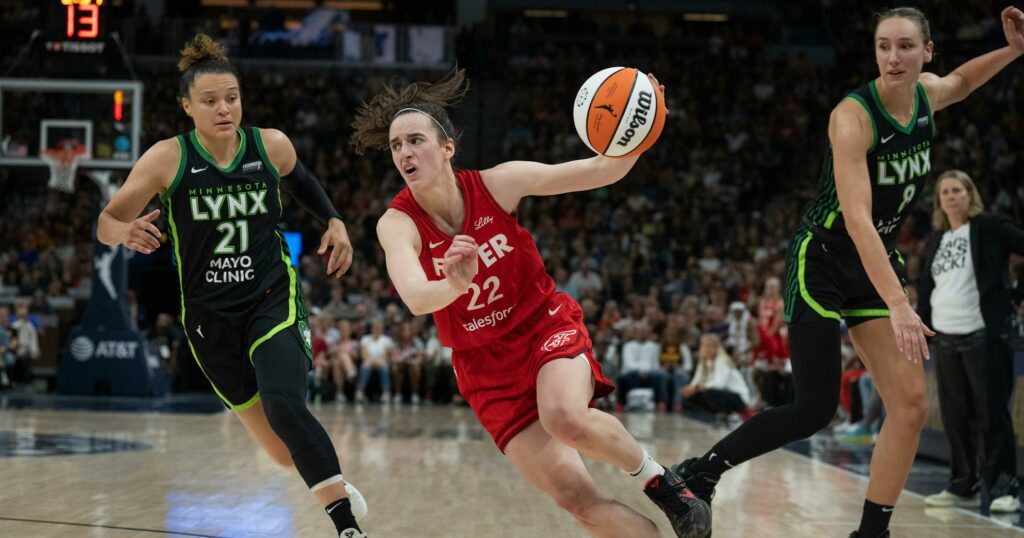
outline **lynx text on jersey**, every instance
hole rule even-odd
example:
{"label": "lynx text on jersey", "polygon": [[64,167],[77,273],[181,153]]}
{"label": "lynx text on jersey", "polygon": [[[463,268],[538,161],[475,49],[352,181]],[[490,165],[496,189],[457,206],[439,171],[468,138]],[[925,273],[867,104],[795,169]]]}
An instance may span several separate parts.
{"label": "lynx text on jersey", "polygon": [[265,201],[269,190],[265,182],[252,182],[246,184],[194,189],[189,190],[190,207],[193,221],[216,221],[215,229],[220,237],[212,253],[218,257],[211,258],[205,277],[206,283],[219,284],[252,281],[255,277],[252,258],[244,253],[248,251],[250,238],[248,217],[269,213]]}

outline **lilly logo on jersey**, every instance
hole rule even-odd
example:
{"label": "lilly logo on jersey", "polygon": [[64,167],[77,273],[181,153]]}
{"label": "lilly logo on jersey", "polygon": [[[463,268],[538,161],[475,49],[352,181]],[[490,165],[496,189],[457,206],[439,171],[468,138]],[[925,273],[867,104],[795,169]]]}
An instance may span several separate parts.
{"label": "lilly logo on jersey", "polygon": [[570,341],[571,337],[579,331],[575,329],[557,332],[553,335],[542,345],[541,350],[545,352],[549,352],[564,346]]}
{"label": "lilly logo on jersey", "polygon": [[493,216],[486,216],[480,218],[475,221],[474,226],[474,230],[480,230],[484,226],[493,222],[494,219]]}
{"label": "lilly logo on jersey", "polygon": [[200,221],[229,219],[269,213],[266,203],[268,189],[267,184],[263,182],[237,185],[229,185],[213,188],[199,188],[189,189],[189,197],[193,220]]}
{"label": "lilly logo on jersey", "polygon": [[[498,260],[502,258],[508,253],[513,251],[514,247],[508,245],[508,238],[503,234],[496,234],[482,244],[478,246],[478,255],[483,264],[488,268],[495,264]],[[435,271],[435,275],[439,277],[443,275],[443,259],[439,258],[432,258],[433,267]]]}
{"label": "lilly logo on jersey", "polygon": [[907,150],[890,153],[878,157],[878,163],[877,184],[881,186],[901,185],[915,178],[928,174],[931,169],[930,153],[931,145],[930,140],[916,145]]}

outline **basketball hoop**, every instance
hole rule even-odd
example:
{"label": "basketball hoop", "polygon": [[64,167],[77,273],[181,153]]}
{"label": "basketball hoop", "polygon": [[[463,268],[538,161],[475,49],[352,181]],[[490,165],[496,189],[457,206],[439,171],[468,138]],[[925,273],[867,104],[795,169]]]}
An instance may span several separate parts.
{"label": "basketball hoop", "polygon": [[55,148],[46,148],[41,151],[40,158],[49,166],[50,174],[48,186],[52,189],[69,193],[74,192],[76,175],[79,162],[86,152],[86,147],[75,140],[61,140]]}

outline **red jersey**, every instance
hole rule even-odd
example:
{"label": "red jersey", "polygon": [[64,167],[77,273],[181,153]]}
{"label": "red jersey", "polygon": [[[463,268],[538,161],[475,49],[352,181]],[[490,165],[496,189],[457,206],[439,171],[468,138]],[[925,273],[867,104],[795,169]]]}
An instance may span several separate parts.
{"label": "red jersey", "polygon": [[778,313],[779,307],[783,302],[780,296],[771,300],[764,299],[760,302],[759,315],[759,323],[763,328],[768,329],[773,325],[775,317]]}
{"label": "red jersey", "polygon": [[[456,170],[455,176],[465,204],[465,219],[460,234],[473,237],[478,245],[479,269],[468,291],[444,308],[433,313],[441,343],[456,350],[481,346],[503,335],[533,315],[555,292],[555,283],[547,273],[531,233],[519,225],[516,217],[505,212],[488,191],[477,170]],[[418,229],[422,245],[419,260],[428,280],[442,280],[444,276],[441,268],[444,254],[454,239],[440,230],[414,198],[410,190],[406,187],[395,197],[390,206],[410,216]]]}

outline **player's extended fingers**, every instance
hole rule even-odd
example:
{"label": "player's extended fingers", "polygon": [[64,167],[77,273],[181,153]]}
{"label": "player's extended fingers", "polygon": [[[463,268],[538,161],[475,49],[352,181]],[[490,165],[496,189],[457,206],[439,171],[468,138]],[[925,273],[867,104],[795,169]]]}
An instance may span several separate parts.
{"label": "player's extended fingers", "polygon": [[895,341],[898,351],[902,354],[906,354],[904,344],[902,333],[902,328],[898,325],[893,326]]}
{"label": "player's extended fingers", "polygon": [[150,223],[146,222],[144,225],[144,230],[150,234],[158,238],[162,236],[162,232],[154,225]]}
{"label": "player's extended fingers", "polygon": [[318,255],[322,255],[326,253],[326,251],[330,244],[330,238],[329,234],[325,233],[322,237],[317,252]]}
{"label": "player's extended fingers", "polygon": [[912,330],[904,327],[902,334],[904,345],[904,351],[908,360],[916,363],[919,352]]}
{"label": "player's extended fingers", "polygon": [[351,266],[353,258],[353,253],[351,248],[342,248],[339,257],[339,265],[335,276],[339,279],[346,273]]}
{"label": "player's extended fingers", "polygon": [[925,335],[923,330],[924,326],[923,323],[920,328],[917,332],[917,346],[921,353],[917,355],[918,358],[923,357],[927,360],[930,359],[930,352]]}
{"label": "player's extended fingers", "polygon": [[129,240],[133,240],[148,248],[154,249],[159,248],[160,244],[158,239],[146,231],[138,229],[134,229],[129,235]]}
{"label": "player's extended fingers", "polygon": [[135,240],[130,240],[124,243],[125,247],[130,249],[141,253],[148,254],[152,253],[154,249],[144,245],[140,242]]}
{"label": "player's extended fingers", "polygon": [[327,272],[328,276],[332,276],[338,268],[339,264],[339,260],[342,248],[337,245],[332,245],[331,251],[327,261]]}

